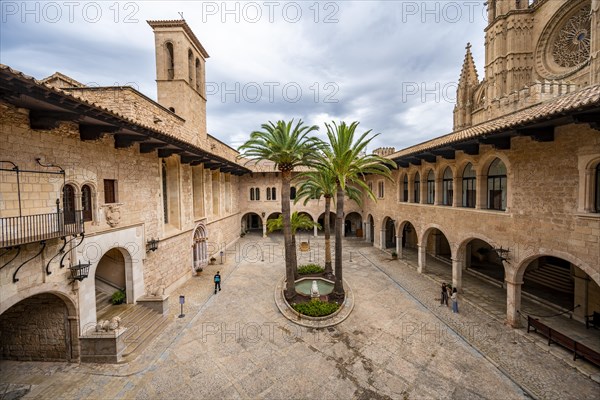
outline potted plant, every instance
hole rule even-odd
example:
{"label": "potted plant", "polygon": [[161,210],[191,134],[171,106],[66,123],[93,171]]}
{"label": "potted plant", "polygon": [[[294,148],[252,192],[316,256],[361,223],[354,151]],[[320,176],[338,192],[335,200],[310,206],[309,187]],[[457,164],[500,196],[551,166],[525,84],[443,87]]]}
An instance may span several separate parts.
{"label": "potted plant", "polygon": [[200,266],[196,266],[195,269],[196,275],[200,275],[200,274],[203,270],[204,269]]}
{"label": "potted plant", "polygon": [[216,258],[214,257],[212,257],[209,259],[210,265],[214,265],[216,261]]}
{"label": "potted plant", "polygon": [[392,259],[394,259],[394,260],[398,258],[398,255],[396,251],[394,251],[390,254],[392,255]]}
{"label": "potted plant", "polygon": [[125,292],[121,290],[117,290],[119,291],[114,292],[111,298],[111,303],[114,305],[118,305],[124,303],[126,298]]}

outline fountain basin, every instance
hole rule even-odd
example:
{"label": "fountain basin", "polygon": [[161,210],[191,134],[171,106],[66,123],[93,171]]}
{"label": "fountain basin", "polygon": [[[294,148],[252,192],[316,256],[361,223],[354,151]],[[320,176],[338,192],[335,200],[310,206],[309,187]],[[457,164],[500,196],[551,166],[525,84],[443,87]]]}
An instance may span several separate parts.
{"label": "fountain basin", "polygon": [[320,295],[326,295],[330,294],[333,290],[334,282],[320,277],[305,277],[301,278],[295,282],[295,286],[296,292],[302,295],[307,296],[311,296],[311,292],[312,282],[316,280]]}

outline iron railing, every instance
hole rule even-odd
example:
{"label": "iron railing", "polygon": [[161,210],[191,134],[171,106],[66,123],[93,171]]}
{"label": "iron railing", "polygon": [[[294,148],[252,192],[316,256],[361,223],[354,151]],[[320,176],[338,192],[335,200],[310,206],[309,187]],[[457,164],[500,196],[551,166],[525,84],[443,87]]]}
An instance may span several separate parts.
{"label": "iron railing", "polygon": [[0,218],[0,248],[10,247],[43,241],[55,238],[63,237],[80,234],[84,232],[84,223],[82,211],[57,210],[57,212],[53,213]]}

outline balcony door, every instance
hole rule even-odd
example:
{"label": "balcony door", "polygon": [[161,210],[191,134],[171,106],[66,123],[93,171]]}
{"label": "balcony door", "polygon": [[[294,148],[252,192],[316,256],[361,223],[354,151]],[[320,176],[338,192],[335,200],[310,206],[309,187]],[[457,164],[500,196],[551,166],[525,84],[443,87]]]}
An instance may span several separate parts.
{"label": "balcony door", "polygon": [[75,213],[75,190],[72,185],[66,184],[63,189],[63,200],[64,222],[66,224],[72,224],[76,222]]}

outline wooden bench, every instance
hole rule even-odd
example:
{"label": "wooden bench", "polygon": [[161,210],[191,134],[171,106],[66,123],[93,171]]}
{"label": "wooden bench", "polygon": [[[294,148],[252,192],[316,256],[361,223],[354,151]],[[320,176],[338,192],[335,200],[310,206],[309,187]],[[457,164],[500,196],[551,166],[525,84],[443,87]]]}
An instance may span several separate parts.
{"label": "wooden bench", "polygon": [[585,315],[586,323],[586,329],[589,329],[590,325],[596,328],[600,328],[600,312],[598,312],[594,311],[592,315],[586,316]]}
{"label": "wooden bench", "polygon": [[573,353],[573,359],[582,358],[600,367],[600,353],[580,343],[557,331],[551,328],[547,325],[538,320],[528,316],[527,332],[529,333],[532,327],[535,332],[540,334],[549,339],[548,340],[548,345],[554,343],[562,346]]}

